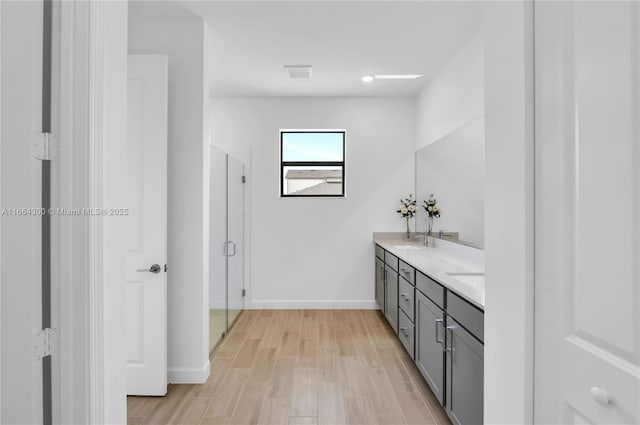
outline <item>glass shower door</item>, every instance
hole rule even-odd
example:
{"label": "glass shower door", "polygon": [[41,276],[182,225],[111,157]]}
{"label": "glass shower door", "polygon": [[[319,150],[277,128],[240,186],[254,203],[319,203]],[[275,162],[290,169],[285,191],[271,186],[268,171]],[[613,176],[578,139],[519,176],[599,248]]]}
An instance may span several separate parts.
{"label": "glass shower door", "polygon": [[243,293],[244,289],[244,242],[244,186],[243,182],[244,170],[244,164],[231,156],[227,156],[227,230],[229,250],[227,261],[227,283],[228,305],[228,327],[230,328],[244,307]]}
{"label": "glass shower door", "polygon": [[244,251],[243,247],[244,237],[243,227],[244,223],[244,187],[243,183],[244,167],[242,162],[213,147],[210,158],[210,235],[209,262],[210,266],[209,299],[209,347],[211,352],[229,330],[244,307]]}
{"label": "glass shower door", "polygon": [[222,338],[227,330],[227,215],[227,155],[218,149],[212,148],[210,156],[211,171],[210,176],[210,237],[209,260],[210,267],[209,284],[209,346],[210,352]]}

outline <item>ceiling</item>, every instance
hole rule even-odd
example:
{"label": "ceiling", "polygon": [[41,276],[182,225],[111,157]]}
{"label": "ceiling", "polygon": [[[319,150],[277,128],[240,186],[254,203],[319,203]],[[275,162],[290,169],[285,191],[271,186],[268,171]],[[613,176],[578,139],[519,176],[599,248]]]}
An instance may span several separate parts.
{"label": "ceiling", "polygon": [[[235,1],[181,1],[189,10],[205,19],[214,35],[210,55],[212,96],[415,96],[424,85],[453,55],[456,51],[482,24],[482,2],[472,1]],[[367,74],[425,74],[424,78],[416,80],[362,82],[361,77]],[[313,77],[308,80],[288,80],[283,65],[313,65]]]}

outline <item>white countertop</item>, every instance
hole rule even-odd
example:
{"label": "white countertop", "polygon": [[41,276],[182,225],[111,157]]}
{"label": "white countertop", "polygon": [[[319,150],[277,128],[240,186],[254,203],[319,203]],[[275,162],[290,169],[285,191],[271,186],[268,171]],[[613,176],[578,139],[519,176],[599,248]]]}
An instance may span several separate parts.
{"label": "white countertop", "polygon": [[[422,242],[404,239],[401,234],[379,233],[374,233],[374,242],[402,260],[478,307],[484,310],[484,254],[482,250],[434,238],[429,238],[429,246],[425,246]],[[462,274],[457,279],[455,274]]]}

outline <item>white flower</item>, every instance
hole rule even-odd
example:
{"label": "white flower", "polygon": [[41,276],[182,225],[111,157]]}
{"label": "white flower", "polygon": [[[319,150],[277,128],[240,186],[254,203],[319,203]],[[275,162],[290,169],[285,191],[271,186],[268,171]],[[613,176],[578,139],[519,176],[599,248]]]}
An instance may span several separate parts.
{"label": "white flower", "polygon": [[438,207],[436,204],[433,208],[433,211],[438,212],[440,211],[439,205]]}
{"label": "white flower", "polygon": [[400,210],[401,214],[405,215],[406,213],[407,215],[408,210],[407,208],[403,206]]}
{"label": "white flower", "polygon": [[416,208],[415,207],[414,205],[409,205],[408,207],[408,211],[413,212],[414,212]]}
{"label": "white flower", "polygon": [[426,210],[431,212],[432,210],[432,206],[428,206],[427,208],[428,209]]}

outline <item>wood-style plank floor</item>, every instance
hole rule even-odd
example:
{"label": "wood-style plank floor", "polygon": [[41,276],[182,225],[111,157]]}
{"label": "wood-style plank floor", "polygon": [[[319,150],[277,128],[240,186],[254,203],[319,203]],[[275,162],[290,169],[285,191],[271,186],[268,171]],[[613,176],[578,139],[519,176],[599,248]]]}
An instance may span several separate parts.
{"label": "wood-style plank floor", "polygon": [[380,312],[373,310],[248,310],[242,314],[226,339],[213,351],[210,378],[203,385],[170,385],[166,397],[128,397],[128,424],[161,425],[265,424],[276,425],[403,425],[452,424]]}

